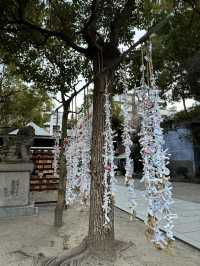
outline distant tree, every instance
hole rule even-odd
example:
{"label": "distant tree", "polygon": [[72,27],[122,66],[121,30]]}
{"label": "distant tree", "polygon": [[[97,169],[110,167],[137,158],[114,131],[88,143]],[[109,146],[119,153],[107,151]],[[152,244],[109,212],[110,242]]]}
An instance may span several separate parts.
{"label": "distant tree", "polygon": [[36,85],[41,87],[45,91],[49,93],[62,107],[63,111],[62,118],[61,145],[59,160],[60,171],[59,174],[58,197],[55,210],[54,225],[59,228],[63,223],[63,214],[65,203],[66,176],[67,174],[65,152],[65,138],[67,138],[68,120],[70,111],[70,106],[75,97],[88,85],[81,87],[77,89],[79,82],[82,65],[82,58],[71,49],[66,49],[66,47],[55,40],[48,40],[43,47],[35,47],[31,46],[6,58],[6,51],[9,52],[9,47],[5,47],[3,54],[4,62],[11,65],[12,73],[19,75],[27,82],[36,84]]}
{"label": "distant tree", "polygon": [[119,104],[114,102],[112,104],[112,127],[113,131],[118,132],[116,133],[122,132],[122,127],[123,119],[122,110]]}
{"label": "distant tree", "polygon": [[177,10],[176,15],[171,21],[170,26],[165,28],[160,35],[152,37],[153,45],[153,51],[154,67],[158,74],[158,83],[163,92],[170,91],[172,101],[177,101],[181,100],[183,102],[184,110],[186,111],[186,106],[185,99],[192,98],[199,101],[199,92],[198,73],[199,65],[198,61],[200,49],[200,22],[199,1],[184,1],[187,2],[193,3],[196,8],[192,8],[192,6],[188,6],[187,8],[182,7],[181,11]]}
{"label": "distant tree", "polygon": [[30,122],[35,122],[38,126],[43,126],[45,122],[47,122],[49,118],[49,113],[53,106],[51,99],[47,93],[41,89],[32,85],[29,86],[26,84],[19,78],[10,74],[8,70],[4,71],[0,78],[0,127],[21,127],[25,125]]}
{"label": "distant tree", "polygon": [[187,74],[186,79],[187,77],[187,82],[188,82],[190,86],[191,94],[194,95],[194,98],[199,101],[200,101],[200,51],[195,54],[195,55],[190,58],[189,58],[187,66]]}

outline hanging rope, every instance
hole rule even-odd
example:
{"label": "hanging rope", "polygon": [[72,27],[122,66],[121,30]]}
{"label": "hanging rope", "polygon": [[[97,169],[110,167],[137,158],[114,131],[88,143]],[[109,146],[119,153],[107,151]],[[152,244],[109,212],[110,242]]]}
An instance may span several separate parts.
{"label": "hanging rope", "polygon": [[[159,248],[164,248],[174,239],[172,230],[173,228],[173,220],[176,216],[171,212],[172,196],[172,187],[169,181],[170,177],[170,172],[167,166],[169,159],[166,150],[163,150],[164,141],[163,136],[163,131],[160,124],[162,120],[160,112],[160,102],[159,91],[155,83],[155,78],[153,74],[153,68],[151,50],[151,44],[149,44],[146,51],[146,55],[144,56],[145,62],[143,61],[141,68],[142,71],[141,88],[138,93],[140,104],[139,112],[142,118],[141,123],[140,140],[141,148],[142,146],[141,152],[143,159],[143,176],[142,180],[145,184],[146,190],[146,194],[148,201],[148,206],[147,229],[146,233]],[[161,222],[165,222],[166,236],[160,230]],[[148,82],[145,81],[145,69],[146,71],[146,77]]]}

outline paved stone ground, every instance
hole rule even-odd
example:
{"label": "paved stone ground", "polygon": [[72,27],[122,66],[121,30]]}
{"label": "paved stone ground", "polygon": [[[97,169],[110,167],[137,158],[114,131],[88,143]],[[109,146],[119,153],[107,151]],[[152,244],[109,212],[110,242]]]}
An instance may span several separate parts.
{"label": "paved stone ground", "polygon": [[[200,184],[182,183],[173,183],[174,189],[174,198],[173,211],[179,216],[175,221],[174,236],[197,248],[200,249]],[[141,219],[144,220],[146,216],[147,203],[144,196],[144,186],[137,179],[135,183],[136,193],[136,199],[137,203],[136,212],[136,216]],[[116,206],[125,211],[130,213],[129,205],[128,200],[128,191],[127,187],[123,185],[122,178],[118,178],[119,182],[116,186]],[[160,229],[163,229],[162,225]]]}
{"label": "paved stone ground", "polygon": [[[183,182],[174,182],[172,183],[173,187],[173,191],[174,197],[180,199],[193,202],[200,203],[200,184],[189,183]],[[141,183],[139,179],[135,179],[135,188],[139,190],[143,190],[145,189],[143,183]],[[124,185],[124,177],[120,176],[118,177],[117,178],[117,184],[120,185]]]}

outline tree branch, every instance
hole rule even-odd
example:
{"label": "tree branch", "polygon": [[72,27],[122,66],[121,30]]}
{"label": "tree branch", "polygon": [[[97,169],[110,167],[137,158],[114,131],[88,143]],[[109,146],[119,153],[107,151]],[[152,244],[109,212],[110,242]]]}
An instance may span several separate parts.
{"label": "tree branch", "polygon": [[70,99],[70,101],[82,91],[90,85],[93,80],[89,80],[85,85],[78,90],[77,90],[73,93],[72,94],[68,100],[69,101]]}
{"label": "tree branch", "polygon": [[120,62],[133,50],[138,46],[148,40],[152,34],[159,32],[169,21],[169,20],[173,15],[173,13],[170,14],[164,19],[160,22],[154,26],[145,34],[135,43],[121,55],[120,60]]}
{"label": "tree branch", "polygon": [[51,97],[59,103],[61,103],[63,102],[59,100],[55,97]]}
{"label": "tree branch", "polygon": [[[83,35],[89,47],[92,47],[96,45],[97,38],[98,34],[97,32],[97,28],[96,23],[97,25],[97,20],[99,12],[99,0],[92,0],[91,9],[91,14],[88,20],[85,24],[82,31],[83,33]],[[104,1],[102,0],[101,3],[101,5]]]}
{"label": "tree branch", "polygon": [[24,14],[26,6],[27,5],[23,2],[25,1],[17,0],[18,5],[19,19],[20,20],[18,20],[20,24],[25,26],[31,29],[39,32],[47,37],[56,37],[62,40],[68,45],[78,52],[85,54],[86,54],[87,50],[86,49],[75,44],[72,39],[61,31],[53,31],[45,29],[37,25],[35,25],[29,22],[24,18]]}
{"label": "tree branch", "polygon": [[124,7],[121,12],[118,10],[117,10],[114,18],[111,24],[111,28],[110,26],[111,31],[110,38],[111,43],[115,46],[118,46],[119,40],[119,36],[120,32],[122,29],[122,24],[123,26],[125,22],[129,20],[135,7],[135,1],[133,0],[127,0],[124,6]]}
{"label": "tree branch", "polygon": [[[41,34],[46,38],[55,37],[62,40],[69,46],[78,52],[79,52],[85,55],[87,53],[87,49],[86,49],[75,44],[71,38],[62,32],[60,31],[54,31],[48,30],[37,25],[35,25],[23,19],[16,19],[18,20],[9,21],[7,22],[7,26],[11,26],[10,28],[8,27],[3,28],[2,30],[6,30],[9,32],[14,32],[21,30],[33,30],[40,33]],[[20,29],[12,28],[12,26],[24,26],[24,29],[23,27]]]}
{"label": "tree branch", "polygon": [[91,6],[91,15],[87,24],[88,24],[88,26],[94,25],[96,28],[97,13],[99,4],[99,0],[93,0]]}
{"label": "tree branch", "polygon": [[70,98],[70,96],[65,93],[64,96],[68,98]]}
{"label": "tree branch", "polygon": [[100,72],[99,72],[97,76],[113,68],[116,68],[127,56],[130,53],[137,47],[141,44],[148,40],[151,35],[158,32],[167,24],[169,20],[173,15],[173,13],[171,13],[164,19],[160,22],[154,26],[147,32],[136,42],[132,45],[119,57],[112,63],[106,67]]}
{"label": "tree branch", "polygon": [[[148,40],[151,35],[158,32],[166,25],[173,14],[171,13],[164,19],[153,27],[146,33],[135,43],[128,49],[113,63],[112,63],[106,67],[91,79],[81,88],[70,96],[68,96],[70,101],[79,93],[86,88],[97,78],[103,73],[113,68],[115,68],[125,59],[128,54],[138,46]],[[63,106],[59,107],[60,108]]]}
{"label": "tree branch", "polygon": [[79,112],[71,111],[69,109],[68,113],[77,114],[79,114]]}
{"label": "tree branch", "polygon": [[[83,86],[78,90],[75,92],[70,95],[72,96],[68,96],[67,94],[68,99],[66,100],[65,100],[68,104],[71,103],[71,102],[75,96],[76,96],[82,91],[90,85],[94,80],[92,79],[90,80]],[[63,105],[62,103],[61,105],[56,108],[51,114],[53,114],[59,110]]]}
{"label": "tree branch", "polygon": [[82,80],[78,80],[74,85],[72,88],[75,94],[76,93],[77,93],[76,87],[81,81]]}

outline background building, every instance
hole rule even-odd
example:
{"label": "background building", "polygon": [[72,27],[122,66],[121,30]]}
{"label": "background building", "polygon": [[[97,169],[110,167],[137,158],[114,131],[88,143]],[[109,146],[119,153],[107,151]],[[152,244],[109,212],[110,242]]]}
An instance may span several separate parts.
{"label": "background building", "polygon": [[54,135],[55,131],[57,131],[61,133],[62,125],[62,117],[63,113],[62,111],[58,111],[53,113],[50,115],[50,117],[49,121],[44,124],[44,128],[48,131],[50,135]]}

